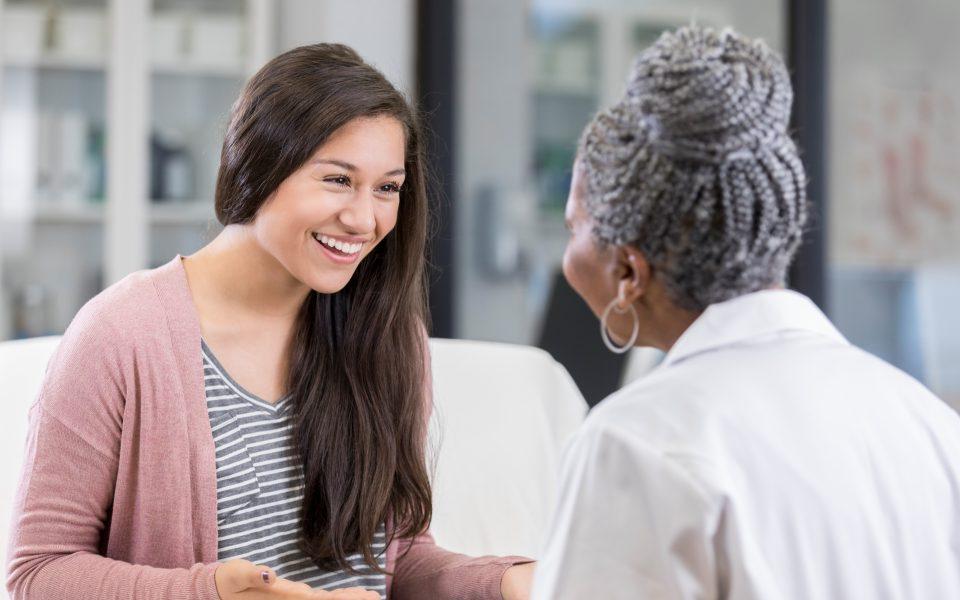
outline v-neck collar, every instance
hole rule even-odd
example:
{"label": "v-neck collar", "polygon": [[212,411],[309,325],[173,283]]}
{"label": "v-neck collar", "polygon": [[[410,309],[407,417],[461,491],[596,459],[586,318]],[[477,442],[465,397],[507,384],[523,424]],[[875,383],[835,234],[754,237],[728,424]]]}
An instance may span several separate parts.
{"label": "v-neck collar", "polygon": [[269,412],[274,415],[281,414],[289,403],[291,396],[290,394],[285,394],[274,403],[269,402],[247,390],[234,379],[216,357],[212,350],[201,335],[201,350],[203,357],[208,360],[221,379],[229,388],[241,398],[258,408]]}

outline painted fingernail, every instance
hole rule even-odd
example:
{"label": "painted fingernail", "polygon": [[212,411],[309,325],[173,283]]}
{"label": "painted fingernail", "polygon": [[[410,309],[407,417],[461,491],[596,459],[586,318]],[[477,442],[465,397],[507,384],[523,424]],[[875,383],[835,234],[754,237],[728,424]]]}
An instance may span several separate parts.
{"label": "painted fingernail", "polygon": [[269,572],[267,571],[262,571],[261,573],[261,577],[263,581],[265,584],[269,584],[271,581],[271,577]]}

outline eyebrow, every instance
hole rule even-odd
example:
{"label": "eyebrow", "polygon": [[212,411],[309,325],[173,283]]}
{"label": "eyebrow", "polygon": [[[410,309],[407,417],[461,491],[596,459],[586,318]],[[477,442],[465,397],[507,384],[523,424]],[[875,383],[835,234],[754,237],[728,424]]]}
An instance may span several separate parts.
{"label": "eyebrow", "polygon": [[[335,159],[316,159],[310,162],[313,164],[329,164],[337,166],[349,171],[354,172],[358,170],[356,166],[347,162]],[[386,176],[400,176],[406,174],[405,169],[399,168],[385,173]]]}

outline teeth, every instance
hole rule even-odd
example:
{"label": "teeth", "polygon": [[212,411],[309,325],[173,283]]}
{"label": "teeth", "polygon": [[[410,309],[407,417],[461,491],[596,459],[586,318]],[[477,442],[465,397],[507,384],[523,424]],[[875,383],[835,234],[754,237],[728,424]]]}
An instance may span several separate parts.
{"label": "teeth", "polygon": [[314,237],[324,244],[346,254],[357,254],[362,248],[362,244],[359,243],[355,244],[346,243],[324,235],[315,234]]}

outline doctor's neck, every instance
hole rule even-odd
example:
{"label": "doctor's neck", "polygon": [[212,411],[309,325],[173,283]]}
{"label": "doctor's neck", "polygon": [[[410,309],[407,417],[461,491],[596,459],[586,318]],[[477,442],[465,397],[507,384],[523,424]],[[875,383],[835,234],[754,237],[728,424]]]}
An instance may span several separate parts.
{"label": "doctor's neck", "polygon": [[661,282],[653,277],[642,295],[633,303],[639,320],[639,331],[636,346],[653,347],[667,353],[680,337],[700,315],[703,311],[690,311],[679,306],[671,299]]}

